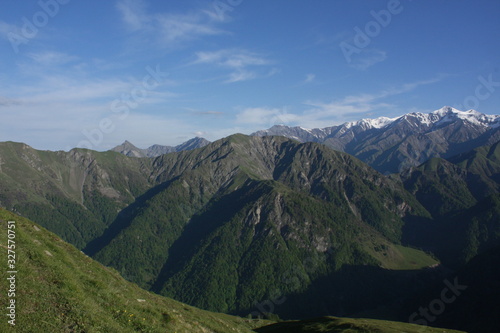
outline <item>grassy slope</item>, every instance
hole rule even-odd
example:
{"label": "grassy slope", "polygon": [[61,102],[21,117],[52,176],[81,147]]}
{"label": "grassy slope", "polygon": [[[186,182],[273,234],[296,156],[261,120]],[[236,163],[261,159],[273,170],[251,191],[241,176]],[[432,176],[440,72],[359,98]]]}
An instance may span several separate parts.
{"label": "grassy slope", "polygon": [[[118,273],[99,264],[46,230],[27,220],[4,210],[0,210],[0,244],[3,254],[1,287],[2,295],[7,288],[6,281],[6,220],[16,220],[17,290],[16,301],[18,305],[17,310],[16,332],[251,332],[252,327],[265,325],[265,321],[252,321],[226,315],[206,312],[148,292],[121,278]],[[7,318],[2,316],[0,331],[7,332]],[[2,297],[2,309],[6,306],[6,299]]]}

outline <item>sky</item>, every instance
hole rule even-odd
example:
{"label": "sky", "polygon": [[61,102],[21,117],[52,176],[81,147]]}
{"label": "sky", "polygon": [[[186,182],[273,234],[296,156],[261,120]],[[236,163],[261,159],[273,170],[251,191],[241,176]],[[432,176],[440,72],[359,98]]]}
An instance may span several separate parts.
{"label": "sky", "polygon": [[107,150],[128,140],[142,149],[154,144],[176,145],[198,135],[212,141],[236,133],[247,134],[279,124],[309,128],[326,127],[364,118],[393,117],[410,112],[431,112],[447,105],[463,110],[473,109],[488,114],[500,114],[500,1],[492,0],[351,0],[347,1],[335,0],[85,0],[1,0],[0,21],[0,141],[24,142],[37,149],[60,150],[82,147],[102,151]]}

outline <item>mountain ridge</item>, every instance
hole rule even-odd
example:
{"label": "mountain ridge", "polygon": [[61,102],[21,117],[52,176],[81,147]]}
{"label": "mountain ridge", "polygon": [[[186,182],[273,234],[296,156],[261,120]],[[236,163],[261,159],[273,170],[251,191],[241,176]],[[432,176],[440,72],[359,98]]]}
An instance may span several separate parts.
{"label": "mountain ridge", "polygon": [[[40,152],[18,144],[0,144],[0,153],[9,163],[3,165],[0,180],[10,192],[0,193],[0,201],[55,231],[104,264],[113,266],[126,278],[148,288],[204,308],[227,312],[247,314],[254,311],[252,302],[268,298],[280,286],[286,294],[304,290],[316,279],[323,275],[333,273],[344,264],[359,265],[369,264],[379,270],[410,268],[418,269],[436,264],[435,260],[421,251],[412,251],[398,245],[404,218],[407,214],[426,215],[425,209],[408,194],[401,185],[380,174],[354,157],[316,143],[301,143],[282,137],[253,137],[237,134],[198,149],[162,155],[155,158],[131,158],[115,152],[96,152],[79,149],[68,152]],[[298,267],[306,278],[298,284],[282,285],[281,280],[290,267]],[[307,256],[314,259],[319,269],[308,273],[303,261]],[[334,255],[326,254],[330,247],[334,248]],[[32,197],[27,203],[21,196]]]}
{"label": "mountain ridge", "polygon": [[[353,156],[314,142],[303,143],[280,136],[259,137],[236,134],[198,149],[161,155],[154,158],[132,158],[116,152],[99,152],[83,149],[61,152],[38,151],[21,143],[0,143],[0,204],[31,218],[54,231],[103,263],[116,269],[126,278],[146,288],[202,308],[243,315],[266,315],[266,311],[291,319],[322,315],[354,315],[419,293],[423,286],[441,280],[446,269],[441,262],[455,269],[475,256],[498,244],[500,151],[499,144],[479,148],[449,159],[435,158],[400,175],[385,176]],[[270,300],[288,299],[284,304],[269,306]],[[436,258],[412,246],[432,252]]]}
{"label": "mountain ridge", "polygon": [[157,157],[161,155],[169,153],[195,149],[203,147],[211,142],[201,137],[196,137],[187,141],[176,146],[167,146],[155,144],[145,149],[142,149],[137,147],[127,140],[121,144],[111,149],[111,151],[118,152],[127,156],[132,157],[137,157],[141,158],[146,157]]}
{"label": "mountain ridge", "polygon": [[445,107],[427,114],[418,112],[410,113],[394,118],[381,117],[374,119],[364,119],[330,127],[310,129],[299,127],[290,127],[283,125],[276,125],[268,129],[255,132],[251,134],[256,136],[281,135],[303,142],[319,142],[337,150],[346,152],[361,159],[382,173],[395,173],[420,164],[433,157],[450,157],[483,145],[492,144],[500,140],[500,115],[486,115],[473,110],[462,111],[449,107]]}

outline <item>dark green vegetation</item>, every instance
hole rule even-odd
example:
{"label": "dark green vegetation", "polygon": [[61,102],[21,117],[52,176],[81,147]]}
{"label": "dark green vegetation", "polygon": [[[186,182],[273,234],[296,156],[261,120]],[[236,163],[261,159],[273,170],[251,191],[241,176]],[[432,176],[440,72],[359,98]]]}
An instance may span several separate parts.
{"label": "dark green vegetation", "polygon": [[152,161],[133,159],[114,153],[98,153],[85,150],[73,150],[69,153],[37,151],[24,144],[18,143],[0,143],[0,205],[15,212],[19,212],[55,232],[67,241],[80,248],[103,233],[103,232],[116,217],[118,211],[124,208],[150,187],[147,171]]}
{"label": "dark green vegetation", "polygon": [[408,321],[409,314],[399,314],[393,306],[443,281],[448,271],[439,262],[455,271],[484,251],[499,245],[500,199],[498,193],[499,179],[499,144],[481,148],[449,160],[433,159],[400,175],[386,177],[350,155],[338,152],[316,143],[300,143],[279,137],[253,137],[235,135],[195,150],[164,155],[153,159],[128,157],[112,152],[101,153],[77,149],[70,152],[40,152],[21,144],[0,143],[0,205],[32,219],[60,236],[102,263],[115,269],[124,277],[142,287],[204,309],[242,315],[300,318],[328,315],[352,316],[363,312],[376,317]]}
{"label": "dark green vegetation", "polygon": [[411,170],[401,176],[405,186],[422,204],[432,214],[433,219],[426,220],[418,219],[406,224],[407,232],[407,241],[433,252],[447,265],[457,268],[464,264],[481,252],[499,245],[500,241],[500,142],[493,145],[478,148],[468,153],[453,157],[449,161],[441,159],[432,159],[419,167]]}
{"label": "dark green vegetation", "polygon": [[[7,297],[1,297],[2,318],[0,325],[0,332],[153,332],[252,332],[253,328],[267,325],[267,321],[242,319],[223,314],[210,313],[143,290],[136,285],[124,280],[115,270],[102,266],[53,234],[26,219],[0,209],[0,246],[6,254],[7,240],[7,221],[15,221],[15,248],[17,263],[16,296],[16,313],[15,330],[7,321],[6,313]],[[7,287],[5,264],[2,264],[2,277],[0,285],[3,294]]]}
{"label": "dark green vegetation", "polygon": [[[446,327],[464,330],[468,332],[498,333],[500,325],[500,301],[500,245],[476,256],[462,268],[452,274],[447,280],[453,284],[456,282],[461,286],[455,301],[446,305],[445,311],[438,316],[433,316],[434,321],[430,325],[441,327]],[[401,316],[405,316],[416,311],[421,307],[428,307],[432,301],[441,298],[442,292],[446,285],[442,282],[431,287],[427,290],[404,304],[400,309]],[[422,315],[417,320],[423,320]]]}
{"label": "dark green vegetation", "polygon": [[[292,317],[311,312],[316,307],[304,304],[303,299],[321,295],[321,291],[311,287],[314,282],[336,274],[342,267],[362,272],[367,264],[378,272],[375,291],[367,293],[368,303],[376,305],[380,291],[389,289],[385,275],[394,275],[389,269],[418,269],[438,263],[421,251],[398,246],[405,216],[426,216],[426,210],[397,183],[383,176],[353,157],[314,143],[299,144],[284,138],[272,137],[263,138],[235,135],[198,150],[164,155],[154,159],[137,159],[110,152],[102,153],[80,150],[64,153],[39,152],[18,144],[5,144],[5,158],[24,164],[26,177],[18,177],[20,184],[5,186],[12,189],[26,189],[36,203],[35,209],[26,209],[25,201],[11,202],[9,206],[56,232],[99,261],[116,269],[125,277],[143,287],[205,309],[244,315],[264,311],[255,305],[276,297],[289,295],[298,300],[273,309],[282,316]],[[349,284],[349,274],[342,275],[335,289],[339,292]],[[365,301],[350,306],[349,312],[364,310]],[[51,213],[64,214],[64,223],[58,224],[60,219],[50,219]],[[12,176],[13,172],[7,163],[2,166],[4,174]],[[339,310],[337,304],[328,304],[328,310]],[[86,223],[89,229],[81,228]]]}
{"label": "dark green vegetation", "polygon": [[[15,221],[15,240],[16,267],[15,296],[9,298],[15,300],[15,328],[9,324],[5,314],[0,322],[0,331],[5,332],[145,332],[183,332],[187,333],[200,332],[253,332],[252,329],[273,323],[269,321],[244,319],[222,314],[207,312],[146,291],[125,280],[114,270],[103,266],[85,255],[72,246],[33,222],[0,208],[0,247],[6,252],[7,244],[7,221]],[[384,322],[385,329],[379,330],[379,323],[372,321],[347,319],[348,322],[381,332],[393,332],[387,328],[392,326],[400,328],[407,332],[416,332],[412,325]],[[6,275],[4,270],[0,285],[2,291],[8,290]],[[0,303],[6,314],[7,298],[3,297]],[[428,330],[424,332],[442,332],[437,330]]]}

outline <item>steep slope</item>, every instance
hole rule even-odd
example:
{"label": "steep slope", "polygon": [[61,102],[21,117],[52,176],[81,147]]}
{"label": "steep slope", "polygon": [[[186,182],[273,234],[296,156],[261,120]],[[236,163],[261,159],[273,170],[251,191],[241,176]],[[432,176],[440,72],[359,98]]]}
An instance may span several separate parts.
{"label": "steep slope", "polygon": [[102,233],[116,217],[117,213],[152,186],[150,181],[151,161],[134,159],[112,152],[101,153],[82,149],[75,149],[69,152],[59,152],[39,151],[20,143],[7,142],[0,144],[0,205],[34,220],[81,249],[90,241]]}
{"label": "steep slope", "polygon": [[449,158],[449,161],[466,170],[476,175],[477,175],[475,182],[480,183],[485,185],[472,189],[477,193],[483,193],[483,195],[491,194],[499,191],[500,179],[500,141],[497,141],[496,143],[490,146],[485,146],[479,147],[471,151]]}
{"label": "steep slope", "polygon": [[[4,143],[0,155],[5,161],[0,172],[3,203],[56,232],[98,260],[117,269],[124,277],[144,287],[206,309],[242,314],[272,312],[259,309],[255,305],[279,295],[291,300],[275,310],[280,315],[296,318],[316,308],[305,304],[304,299],[325,296],[315,285],[335,281],[336,287],[330,292],[335,295],[352,288],[352,274],[357,273],[361,279],[376,276],[371,288],[367,288],[366,300],[349,301],[348,312],[334,299],[326,297],[327,313],[353,313],[405,295],[386,292],[399,281],[411,281],[406,274],[393,274],[391,270],[406,270],[410,275],[420,274],[419,269],[434,265],[438,262],[420,251],[399,246],[405,219],[431,216],[398,182],[385,177],[357,159],[315,143],[300,143],[281,137],[253,137],[234,135],[199,149],[144,159],[132,158],[113,152],[98,153],[86,150],[74,150],[70,152],[39,152],[21,144]],[[401,288],[406,296],[421,286],[410,283],[403,283]],[[425,270],[424,274],[431,278],[440,275],[439,270]]]}
{"label": "steep slope", "polygon": [[[117,146],[110,150],[116,152],[117,152],[130,157],[136,157],[140,158],[143,157],[147,157],[147,150],[143,149],[137,147],[127,140],[122,143],[122,144]],[[169,148],[165,153],[173,152],[174,151],[172,147],[167,147]]]}
{"label": "steep slope", "polygon": [[259,131],[252,134],[257,136],[276,135],[282,135],[303,142],[317,142],[322,143],[334,149],[346,152],[355,156],[367,163],[382,173],[395,173],[420,164],[433,157],[449,157],[483,145],[492,144],[500,139],[500,115],[485,115],[473,110],[461,111],[448,107],[443,108],[429,114],[417,113],[411,113],[395,118],[364,119],[356,122],[350,122],[337,126],[310,130],[297,127],[275,126],[267,130]]}
{"label": "steep slope", "polygon": [[433,220],[417,219],[407,223],[404,241],[431,251],[437,255],[446,263],[453,266],[459,266],[485,250],[500,244],[500,212],[499,208],[500,170],[499,158],[500,154],[499,142],[491,146],[483,146],[466,153],[451,158],[447,161],[442,159],[433,159],[416,168],[411,169],[400,175],[403,183],[408,191],[413,194],[432,215]]}
{"label": "steep slope", "polygon": [[[179,152],[181,151],[192,150],[197,148],[201,148],[209,144],[211,142],[201,137],[195,137],[175,147],[175,151]],[[155,153],[152,151],[150,154],[151,157],[155,157],[160,155],[156,153]]]}
{"label": "steep slope", "polygon": [[[251,333],[253,328],[265,325],[265,321],[243,319],[204,311],[146,291],[125,280],[115,271],[99,264],[46,230],[26,219],[0,209],[0,246],[5,249],[10,245],[16,256],[15,295],[8,299],[3,297],[1,303],[4,310],[11,299],[15,300],[15,332],[215,332],[240,332]],[[14,238],[10,237],[11,242],[7,243],[7,221],[15,221]],[[5,332],[12,330],[4,315],[0,325],[0,331]],[[0,285],[3,292],[8,289],[5,271]]]}
{"label": "steep slope", "polygon": [[[349,155],[333,151],[321,145],[310,143],[302,144],[278,137],[251,137],[235,135],[197,150],[160,156],[153,163],[155,179],[160,184],[128,207],[116,222],[116,229],[84,249],[98,260],[119,270],[122,275],[144,287],[206,309],[247,314],[254,311],[255,302],[267,299],[278,292],[282,295],[304,292],[317,278],[331,274],[344,265],[370,265],[383,269],[417,269],[436,264],[435,260],[418,251],[410,255],[407,249],[394,245],[400,240],[404,216],[415,214],[425,216],[426,211],[400,186]],[[290,267],[296,269],[293,273],[305,277],[298,283],[283,284],[283,277],[290,274]],[[310,269],[308,261],[314,262],[314,270]]]}

